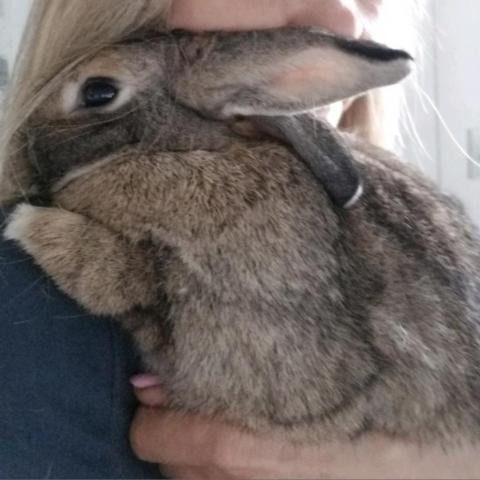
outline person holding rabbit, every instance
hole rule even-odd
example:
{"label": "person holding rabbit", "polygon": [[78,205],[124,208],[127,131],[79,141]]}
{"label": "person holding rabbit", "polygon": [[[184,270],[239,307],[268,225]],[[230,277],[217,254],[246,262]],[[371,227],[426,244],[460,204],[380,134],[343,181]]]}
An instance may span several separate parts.
{"label": "person holding rabbit", "polygon": [[[378,1],[351,2],[326,1],[322,2],[238,2],[239,11],[234,22],[229,15],[221,16],[223,2],[213,1],[174,0],[170,10],[161,2],[104,2],[100,3],[87,0],[66,5],[62,2],[37,0],[16,78],[7,106],[2,178],[2,194],[4,202],[29,190],[29,171],[18,151],[22,128],[30,114],[45,101],[41,94],[41,85],[61,69],[63,63],[82,56],[103,45],[119,41],[142,26],[154,27],[167,18],[171,28],[203,29],[253,29],[313,23],[352,36],[364,34],[362,24],[372,20],[377,13]],[[133,448],[141,458],[166,465],[168,470],[179,478],[240,478],[277,477],[316,478],[320,476],[429,476],[468,475],[475,471],[475,450],[469,449],[447,454],[436,449],[419,452],[418,447],[377,437],[368,438],[354,445],[330,445],[320,448],[293,446],[281,438],[256,438],[212,419],[180,416],[162,409],[163,395],[155,377],[140,375],[132,379],[138,397],[145,406],[138,411],[131,432]],[[79,431],[67,432],[70,443],[70,464],[52,454],[62,452],[58,443],[47,450],[39,461],[51,476],[107,476],[154,475],[154,471],[134,463],[128,455],[123,459],[115,452],[116,466],[111,456],[106,456],[102,430],[97,428],[88,433],[83,416],[75,424]],[[339,103],[326,112],[332,123],[354,128],[351,118],[365,117],[372,105],[364,99]],[[107,329],[99,331],[102,336],[113,335],[114,348],[121,348],[114,365],[118,372],[115,395],[122,395],[125,399],[116,404],[125,422],[128,417],[128,396],[118,384],[132,366],[127,367],[125,357],[132,357],[121,340]],[[14,468],[22,469],[21,455],[32,455],[30,448],[40,448],[37,443],[33,446],[10,444],[2,464],[10,476],[14,476]],[[5,301],[6,311],[18,320],[2,328],[22,327],[23,322],[30,323],[28,315],[14,296],[9,302]],[[59,333],[62,342],[75,336],[76,342],[90,343],[92,333],[83,332],[84,337],[78,337],[73,323],[67,323],[75,331]],[[82,377],[75,374],[79,361],[68,365],[74,370],[62,375],[62,388],[68,390],[71,383]],[[46,25],[56,23],[59,18],[69,29],[70,44],[66,48],[61,28],[46,31]],[[16,273],[16,284],[22,289],[22,275],[31,278],[42,275],[31,266]],[[37,402],[42,405],[45,386],[50,389],[55,383],[51,381],[43,385],[33,380]],[[7,384],[4,411],[12,411],[15,389]],[[55,314],[60,316],[79,315],[76,307],[64,303]],[[50,314],[47,308],[29,328],[39,328],[43,317]],[[53,310],[65,301],[53,290]],[[79,395],[86,406],[94,401],[83,390]],[[31,344],[22,337],[21,344],[29,350]],[[83,438],[86,444],[83,448],[73,441]],[[111,405],[103,399],[102,408],[112,409]],[[53,322],[48,324],[52,332],[59,327]],[[92,453],[92,444],[99,444],[99,451]],[[8,423],[9,429],[15,429],[15,419]],[[413,465],[411,470],[405,471],[406,461]],[[10,258],[17,258],[18,253],[9,251]],[[73,377],[65,383],[64,375]],[[88,356],[87,351],[73,350]],[[105,425],[99,412],[100,425]],[[94,350],[101,358],[101,349]],[[98,458],[101,451],[107,458]],[[62,418],[52,416],[57,423]],[[12,275],[11,266],[5,271]],[[91,464],[85,458],[95,459]]]}

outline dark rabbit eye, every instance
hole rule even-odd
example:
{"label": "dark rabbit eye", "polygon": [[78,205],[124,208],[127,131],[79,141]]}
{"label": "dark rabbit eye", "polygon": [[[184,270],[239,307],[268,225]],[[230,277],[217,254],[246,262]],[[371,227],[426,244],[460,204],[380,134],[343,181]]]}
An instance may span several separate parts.
{"label": "dark rabbit eye", "polygon": [[92,78],[87,81],[82,91],[83,101],[83,106],[86,108],[94,108],[106,106],[114,101],[117,96],[119,91],[113,80],[108,78]]}

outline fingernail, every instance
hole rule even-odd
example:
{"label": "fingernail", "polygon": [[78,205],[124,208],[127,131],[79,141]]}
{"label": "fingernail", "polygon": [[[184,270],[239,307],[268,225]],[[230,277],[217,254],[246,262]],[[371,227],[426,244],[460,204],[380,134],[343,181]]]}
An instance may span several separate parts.
{"label": "fingernail", "polygon": [[134,376],[130,378],[130,383],[136,388],[143,389],[162,385],[159,377],[152,374],[140,374]]}

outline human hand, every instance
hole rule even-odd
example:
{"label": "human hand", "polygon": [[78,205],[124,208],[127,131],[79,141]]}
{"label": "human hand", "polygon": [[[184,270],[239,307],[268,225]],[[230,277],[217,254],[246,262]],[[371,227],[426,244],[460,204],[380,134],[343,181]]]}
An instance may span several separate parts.
{"label": "human hand", "polygon": [[134,390],[142,405],[138,411],[131,429],[131,442],[136,455],[144,460],[165,465],[169,473],[176,478],[196,480],[211,479],[267,479],[286,478],[307,479],[330,478],[418,478],[478,478],[480,473],[479,447],[470,447],[446,452],[439,447],[423,447],[377,435],[366,436],[361,440],[346,444],[327,444],[321,447],[295,446],[279,438],[255,436],[237,429],[216,419],[208,419],[198,416],[181,415],[162,408],[165,398],[154,377],[142,376],[137,384],[145,386]]}

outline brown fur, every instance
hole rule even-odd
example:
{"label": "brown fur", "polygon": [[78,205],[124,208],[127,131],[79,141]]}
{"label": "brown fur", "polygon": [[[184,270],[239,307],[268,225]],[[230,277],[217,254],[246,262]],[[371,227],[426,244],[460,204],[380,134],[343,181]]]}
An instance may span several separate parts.
{"label": "brown fur", "polygon": [[[55,176],[46,179],[54,206],[47,208],[21,206],[13,216],[6,235],[17,240],[67,293],[95,314],[113,315],[133,334],[149,368],[161,376],[172,409],[218,416],[255,432],[278,431],[294,441],[320,442],[332,438],[353,438],[370,430],[421,441],[480,438],[480,277],[479,240],[470,222],[453,202],[411,168],[402,165],[388,153],[345,136],[365,183],[366,192],[354,211],[335,208],[306,165],[286,147],[273,142],[240,139],[216,121],[193,116],[192,151],[168,151],[163,140],[127,146],[113,134],[111,153],[90,158],[93,167],[61,184]],[[84,143],[68,129],[59,130],[55,118],[45,128],[67,140],[54,147],[50,137],[38,137],[32,148],[36,159],[61,158],[62,149],[68,141],[81,152],[96,150],[92,136]],[[147,110],[151,132],[162,126],[151,105],[124,117],[122,125],[135,124]],[[208,152],[197,145],[206,138],[194,132],[198,125],[220,138]],[[184,118],[181,104],[172,119]],[[70,162],[60,177],[73,171]]]}

